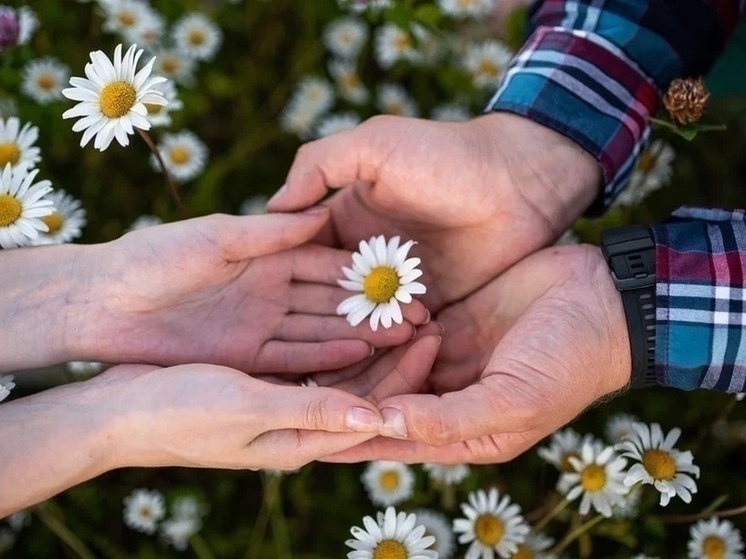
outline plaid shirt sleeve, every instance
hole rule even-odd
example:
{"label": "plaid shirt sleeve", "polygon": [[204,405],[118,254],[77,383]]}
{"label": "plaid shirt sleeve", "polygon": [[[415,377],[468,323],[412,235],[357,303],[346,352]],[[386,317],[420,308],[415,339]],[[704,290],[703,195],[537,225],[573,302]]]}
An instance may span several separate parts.
{"label": "plaid shirt sleeve", "polygon": [[661,91],[665,90],[672,79],[683,76],[698,76],[705,73],[721,50],[727,36],[738,20],[739,0],[543,0],[533,7],[530,18],[532,33],[509,67],[500,87],[488,104],[487,111],[509,111],[529,118],[561,133],[576,142],[600,162],[604,179],[604,188],[590,213],[599,213],[608,207],[627,183],[637,158],[649,138],[648,117],[657,111]]}
{"label": "plaid shirt sleeve", "polygon": [[669,221],[652,227],[656,248],[656,375],[658,384],[688,390],[703,388],[729,392],[746,392],[746,216],[743,210],[731,211],[685,207],[675,211]]}

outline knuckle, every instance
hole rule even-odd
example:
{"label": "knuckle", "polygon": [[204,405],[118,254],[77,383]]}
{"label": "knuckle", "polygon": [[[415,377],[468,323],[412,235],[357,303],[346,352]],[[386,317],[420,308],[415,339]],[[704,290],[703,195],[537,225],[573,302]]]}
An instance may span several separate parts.
{"label": "knuckle", "polygon": [[330,418],[329,403],[327,397],[309,402],[306,406],[304,417],[304,424],[307,429],[326,429],[330,423]]}

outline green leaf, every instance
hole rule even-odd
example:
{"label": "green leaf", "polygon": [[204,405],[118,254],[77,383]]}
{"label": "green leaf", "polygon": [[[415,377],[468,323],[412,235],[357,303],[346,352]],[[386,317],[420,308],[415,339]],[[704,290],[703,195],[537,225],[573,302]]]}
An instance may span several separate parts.
{"label": "green leaf", "polygon": [[433,4],[418,6],[414,12],[414,17],[415,21],[428,28],[432,29],[436,29],[441,19],[441,13],[439,7]]}
{"label": "green leaf", "polygon": [[699,132],[719,131],[723,131],[727,129],[726,124],[710,124],[694,123],[684,126],[679,126],[667,120],[658,118],[648,117],[648,120],[654,125],[667,129],[689,141],[693,140]]}

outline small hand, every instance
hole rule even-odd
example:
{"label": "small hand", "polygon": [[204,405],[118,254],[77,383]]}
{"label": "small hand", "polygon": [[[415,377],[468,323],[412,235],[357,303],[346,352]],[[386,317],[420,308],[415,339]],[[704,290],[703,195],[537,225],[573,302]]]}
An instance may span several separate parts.
{"label": "small hand", "polygon": [[510,460],[573,418],[598,399],[625,387],[629,383],[631,366],[627,329],[621,301],[599,249],[588,244],[547,248],[523,260],[481,290],[443,310],[437,317],[444,327],[443,344],[429,382],[441,395],[423,394],[395,396],[379,403],[387,422],[381,433],[401,440],[379,438],[336,456],[332,460],[347,461],[386,459],[413,461],[490,463]]}
{"label": "small hand", "polygon": [[415,324],[426,320],[427,312],[419,301],[407,306],[404,324],[374,333],[365,324],[354,328],[334,312],[338,304],[350,294],[336,285],[343,265],[350,265],[350,252],[305,244],[328,220],[328,210],[318,207],[314,213],[245,217],[217,215],[137,231],[96,249],[99,256],[91,293],[86,293],[93,318],[86,320],[87,332],[80,336],[80,351],[97,351],[89,359],[112,362],[146,362],[168,365],[195,362],[215,363],[253,372],[306,372],[338,368],[366,358],[374,347],[396,345],[412,339]]}

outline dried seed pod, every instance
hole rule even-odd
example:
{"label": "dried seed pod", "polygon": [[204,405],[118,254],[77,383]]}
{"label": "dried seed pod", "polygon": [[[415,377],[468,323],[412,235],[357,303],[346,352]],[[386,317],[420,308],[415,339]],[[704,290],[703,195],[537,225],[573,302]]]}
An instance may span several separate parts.
{"label": "dried seed pod", "polygon": [[703,115],[709,95],[703,82],[702,78],[686,78],[673,80],[663,98],[663,103],[673,120],[679,124],[684,125],[698,121]]}

